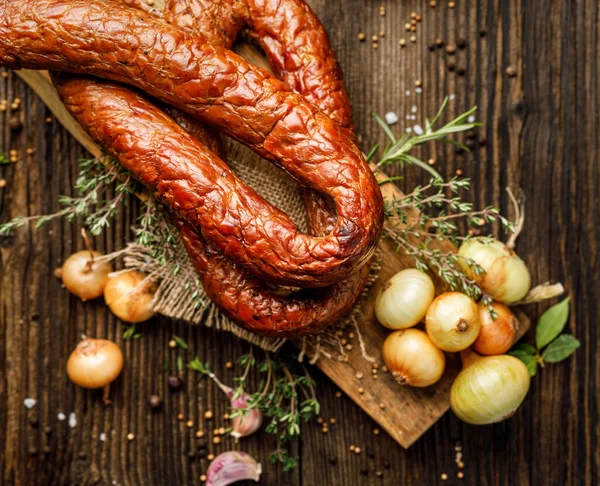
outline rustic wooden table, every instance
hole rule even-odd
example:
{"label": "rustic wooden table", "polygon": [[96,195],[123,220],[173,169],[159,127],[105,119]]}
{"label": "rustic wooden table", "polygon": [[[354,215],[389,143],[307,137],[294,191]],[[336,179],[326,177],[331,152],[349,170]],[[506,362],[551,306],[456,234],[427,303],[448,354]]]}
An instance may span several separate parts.
{"label": "rustic wooden table", "polygon": [[[404,118],[417,105],[417,118],[434,113],[445,95],[451,95],[448,115],[459,113],[476,104],[485,128],[479,131],[480,143],[472,154],[459,154],[447,146],[436,149],[437,169],[449,176],[459,169],[475,182],[471,198],[478,205],[495,204],[510,212],[504,186],[521,187],[527,197],[527,222],[517,250],[529,265],[534,281],[562,280],[573,300],[569,330],[583,342],[575,357],[562,364],[547,366],[534,380],[526,402],[512,419],[496,426],[472,427],[461,423],[449,412],[409,450],[404,450],[387,436],[371,433],[377,425],[346,397],[337,398],[335,386],[315,370],[324,416],[338,419],[325,436],[317,425],[308,424],[294,452],[300,456],[299,467],[291,475],[268,463],[271,441],[258,434],[245,441],[243,448],[265,464],[263,484],[318,485],[437,484],[443,472],[449,476],[445,484],[597,484],[600,473],[600,373],[598,321],[600,282],[597,276],[600,217],[597,208],[600,186],[598,141],[600,137],[599,38],[600,8],[595,0],[547,2],[542,0],[468,1],[438,1],[435,9],[425,1],[310,1],[327,27],[345,74],[364,151],[384,138],[369,114],[394,111],[400,115],[399,131],[412,122]],[[188,455],[196,446],[193,431],[175,417],[180,411],[197,423],[208,408],[220,417],[227,405],[211,382],[196,383],[189,374],[186,392],[169,393],[162,367],[173,333],[182,336],[190,343],[189,356],[200,355],[231,381],[234,371],[225,369],[224,362],[239,355],[246,345],[230,336],[158,318],[144,325],[142,339],[123,343],[121,326],[101,303],[81,303],[64,291],[52,276],[53,268],[80,247],[79,226],[58,222],[38,230],[22,230],[0,242],[0,484],[39,485],[69,484],[196,485],[207,464]],[[47,108],[12,72],[0,79],[0,98],[9,100],[9,110],[0,115],[1,151],[18,150],[18,163],[0,167],[7,186],[0,188],[0,221],[16,216],[55,212],[60,194],[72,194],[78,159],[86,154],[59,124],[46,121]],[[123,344],[128,367],[113,391],[113,406],[104,407],[97,395],[72,386],[64,373],[66,359],[82,333],[111,338]],[[119,249],[127,241],[139,207],[134,201],[95,244],[104,251]],[[444,49],[427,49],[437,37],[447,44],[465,39],[466,47],[449,56]],[[423,16],[413,43],[404,28],[414,10]],[[426,179],[422,172],[408,167],[401,187],[409,188]],[[151,413],[146,401],[153,392],[166,400],[161,412]],[[462,444],[464,479],[458,480],[454,446]],[[25,121],[22,133],[12,134],[8,121],[15,115]],[[57,419],[59,412],[77,414],[76,429]],[[11,113],[10,104],[16,96],[22,100],[20,111]],[[535,319],[546,306],[532,306],[526,311]],[[363,446],[360,456],[348,452],[349,443]],[[22,402],[29,397],[38,400],[30,411]],[[423,94],[414,93],[418,79],[423,82]],[[372,48],[371,35],[379,36],[378,49]],[[358,42],[358,32],[367,34],[367,42]]]}

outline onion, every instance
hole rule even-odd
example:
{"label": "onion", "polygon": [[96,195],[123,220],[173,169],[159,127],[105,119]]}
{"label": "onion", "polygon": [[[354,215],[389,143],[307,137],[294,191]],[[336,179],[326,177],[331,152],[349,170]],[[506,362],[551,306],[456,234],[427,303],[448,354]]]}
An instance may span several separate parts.
{"label": "onion", "polygon": [[378,295],[375,305],[375,314],[378,321],[385,327],[396,330],[412,327],[423,319],[429,306],[434,298],[434,286],[430,277],[424,272],[414,269],[407,269],[399,272],[389,279]]}
{"label": "onion", "polygon": [[114,276],[109,279],[104,290],[104,295],[105,301],[113,313],[123,321],[131,323],[137,323],[145,321],[151,318],[154,314],[154,295],[156,291],[156,286],[151,282],[147,280],[145,274],[135,271],[128,271]]}
{"label": "onion", "polygon": [[445,357],[442,351],[434,345],[425,332],[415,329],[398,330],[390,334],[385,341],[383,347],[383,358],[386,365],[398,383],[402,385],[408,385],[416,387],[424,387],[436,383],[442,376],[445,366]]}
{"label": "onion", "polygon": [[433,343],[444,351],[455,352],[465,349],[474,342],[479,332],[480,326],[479,310],[475,301],[466,295],[458,292],[447,292],[437,297],[427,310],[426,321],[426,331]]}
{"label": "onion", "polygon": [[452,385],[450,401],[453,412],[464,422],[477,425],[489,424],[501,421],[512,416],[523,401],[529,389],[530,383],[530,375],[525,365],[517,358],[505,355],[482,357],[469,349],[461,353],[463,360],[463,368]]}
{"label": "onion", "polygon": [[[514,251],[498,240],[486,238],[471,238],[463,243],[459,250],[459,254],[462,258],[461,265],[465,273],[476,281],[483,292],[491,296],[494,300],[508,304],[514,303],[524,298],[530,289],[531,281],[529,272],[523,261],[518,257]],[[469,261],[474,262],[486,272],[478,276]]]}
{"label": "onion", "polygon": [[109,385],[118,377],[122,370],[124,358],[120,348],[117,344],[109,340],[101,339],[84,338],[77,346],[68,359],[66,367],[67,374],[74,383],[82,387],[91,389],[104,388],[104,400],[106,404],[111,403],[108,399]]}
{"label": "onion", "polygon": [[498,355],[506,353],[511,347],[514,342],[517,331],[519,327],[519,322],[513,313],[503,304],[494,301],[491,306],[493,311],[496,315],[494,319],[488,305],[479,304],[479,312],[481,325],[479,334],[473,344],[474,350],[483,355]]}
{"label": "onion", "polygon": [[113,271],[110,263],[104,262],[99,263],[94,260],[104,255],[95,251],[84,250],[72,254],[64,263],[61,269],[55,270],[55,274],[60,278],[67,289],[73,294],[77,296],[83,301],[94,299],[99,297],[103,294],[104,288],[109,278],[109,273]]}

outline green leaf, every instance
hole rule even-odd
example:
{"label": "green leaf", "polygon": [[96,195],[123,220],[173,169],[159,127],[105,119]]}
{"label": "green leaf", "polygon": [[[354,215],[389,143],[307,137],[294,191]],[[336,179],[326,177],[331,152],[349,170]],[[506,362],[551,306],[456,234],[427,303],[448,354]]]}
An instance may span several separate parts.
{"label": "green leaf", "polygon": [[520,350],[510,351],[508,354],[518,359],[524,363],[531,377],[535,376],[537,372],[537,367],[538,361],[537,356],[529,354],[528,352]]}
{"label": "green leaf", "polygon": [[511,353],[513,352],[522,351],[528,354],[536,356],[536,348],[533,346],[529,344],[525,343],[518,343],[511,349]]}
{"label": "green leaf", "polygon": [[182,371],[183,369],[183,360],[181,356],[177,356],[177,369],[178,371]]}
{"label": "green leaf", "polygon": [[567,298],[546,310],[541,317],[536,328],[536,344],[538,349],[542,349],[552,341],[563,331],[568,319],[570,298],[568,296]]}
{"label": "green leaf", "polygon": [[9,160],[4,153],[0,153],[0,165],[9,164],[10,162]]}
{"label": "green leaf", "polygon": [[183,349],[186,350],[188,349],[188,345],[187,342],[180,337],[176,335],[174,335],[174,339],[177,345]]}
{"label": "green leaf", "polygon": [[168,371],[169,369],[169,359],[167,358],[166,357],[163,363],[163,367],[164,371]]}
{"label": "green leaf", "polygon": [[557,363],[564,360],[574,353],[574,351],[580,347],[581,343],[574,336],[567,334],[563,334],[548,345],[542,357],[545,362],[550,363]]}

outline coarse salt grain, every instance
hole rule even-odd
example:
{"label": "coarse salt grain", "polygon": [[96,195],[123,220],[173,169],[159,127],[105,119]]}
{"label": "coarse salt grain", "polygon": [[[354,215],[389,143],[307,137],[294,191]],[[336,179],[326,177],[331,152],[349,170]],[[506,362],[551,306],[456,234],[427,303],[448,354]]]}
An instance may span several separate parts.
{"label": "coarse salt grain", "polygon": [[416,121],[416,115],[411,115],[410,119],[414,121],[415,119]]}
{"label": "coarse salt grain", "polygon": [[31,398],[25,398],[23,402],[26,408],[30,409],[34,407],[35,406],[37,402],[35,399]]}
{"label": "coarse salt grain", "polygon": [[410,90],[406,90],[405,93],[406,96],[410,96],[411,95],[411,91]]}
{"label": "coarse salt grain", "polygon": [[57,414],[57,417],[59,421],[64,421],[66,419],[66,415],[62,412]]}
{"label": "coarse salt grain", "polygon": [[413,127],[413,131],[418,135],[422,135],[424,133],[423,128],[419,125],[414,125]]}
{"label": "coarse salt grain", "polygon": [[385,114],[385,120],[388,125],[392,125],[398,122],[399,120],[398,115],[394,112],[389,112]]}
{"label": "coarse salt grain", "polygon": [[474,115],[470,115],[467,119],[468,122],[470,123],[474,123],[475,121],[475,117]]}
{"label": "coarse salt grain", "polygon": [[69,414],[69,416],[68,423],[71,428],[75,428],[77,424],[76,414],[73,412]]}
{"label": "coarse salt grain", "polygon": [[99,440],[103,442],[106,440],[106,435],[105,433],[101,433],[99,437]]}
{"label": "coarse salt grain", "polygon": [[414,113],[416,113],[418,109],[419,108],[415,105],[414,104],[411,108],[411,112]]}
{"label": "coarse salt grain", "polygon": [[417,87],[416,89],[415,87],[415,93],[420,94],[424,91],[423,90],[421,87]]}
{"label": "coarse salt grain", "polygon": [[410,133],[412,132],[412,128],[411,127],[407,127],[405,131],[407,132],[405,133]]}
{"label": "coarse salt grain", "polygon": [[450,101],[456,100],[455,99],[455,94],[450,94],[448,97]]}

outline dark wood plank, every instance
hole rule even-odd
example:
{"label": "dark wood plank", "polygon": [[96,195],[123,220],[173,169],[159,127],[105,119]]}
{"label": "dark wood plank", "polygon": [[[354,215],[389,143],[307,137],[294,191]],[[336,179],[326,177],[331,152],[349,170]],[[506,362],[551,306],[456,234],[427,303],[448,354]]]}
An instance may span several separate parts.
{"label": "dark wood plank", "polygon": [[[529,264],[535,281],[563,280],[574,301],[569,328],[583,343],[573,360],[545,368],[534,381],[527,401],[512,420],[492,427],[466,427],[449,413],[407,452],[389,437],[372,433],[375,424],[346,397],[336,398],[336,389],[321,373],[317,375],[324,416],[338,419],[325,436],[316,425],[306,427],[300,447],[301,467],[291,476],[265,463],[265,484],[436,484],[444,471],[450,478],[445,484],[501,485],[528,484],[592,484],[598,480],[600,464],[598,325],[598,226],[600,110],[598,44],[599,7],[594,0],[552,2],[515,0],[459,1],[453,10],[442,1],[432,10],[423,1],[385,2],[386,17],[379,17],[379,2],[315,0],[311,2],[328,27],[347,78],[364,150],[384,140],[369,113],[395,111],[402,117],[416,104],[419,115],[432,114],[446,94],[456,94],[447,116],[478,103],[487,143],[470,155],[458,154],[449,147],[436,147],[437,168],[450,175],[458,168],[474,179],[475,189],[470,196],[478,204],[499,204],[509,212],[504,186],[521,186],[527,197],[528,224],[516,248]],[[234,375],[220,364],[238,355],[246,346],[235,338],[158,319],[145,326],[143,339],[124,344],[129,358],[126,371],[115,388],[113,407],[102,407],[96,394],[73,388],[63,372],[67,356],[82,332],[121,339],[120,325],[98,304],[80,304],[66,294],[52,277],[52,269],[80,246],[78,227],[59,223],[38,231],[24,231],[0,240],[0,440],[1,484],[155,484],[196,484],[206,464],[186,457],[194,441],[188,428],[175,417],[180,411],[199,424],[206,408],[222,415],[225,404],[215,387],[186,375],[186,392],[173,394],[166,388],[162,358],[175,355],[166,346],[172,334],[182,335],[190,344],[189,355],[202,354],[228,380]],[[0,178],[7,179],[7,187],[0,190],[0,216],[3,221],[14,215],[54,211],[58,194],[70,194],[76,171],[75,159],[85,154],[57,124],[45,124],[46,109],[14,75],[0,81],[0,99],[22,97],[25,130],[13,137],[8,128],[9,113],[1,113],[1,150],[37,148],[33,156],[22,155],[18,164],[0,168]],[[96,242],[101,250],[122,247],[137,210],[135,203],[119,215],[118,224]],[[469,45],[455,54],[457,66],[467,67],[465,77],[449,72],[445,66],[448,56],[442,51],[429,52],[426,45],[438,36],[451,43],[462,37]],[[261,436],[251,437],[242,447],[265,462],[271,445]],[[424,16],[413,45],[403,27],[414,9]],[[357,33],[378,34],[383,27],[385,34],[377,50],[356,40]],[[463,446],[465,479],[457,481],[454,446],[458,440]],[[162,412],[151,414],[145,403],[151,392],[166,398]],[[405,188],[421,182],[427,177],[411,167],[397,172],[406,175]],[[57,413],[76,411],[79,425],[74,429],[57,419]],[[422,96],[404,96],[418,78],[425,84]],[[35,397],[39,402],[30,412],[22,405],[24,397]],[[540,315],[545,305],[528,307],[532,319]],[[364,448],[359,456],[346,452],[350,443]],[[505,75],[508,65],[518,70],[515,79]],[[327,462],[331,455],[339,458],[335,468]],[[125,437],[131,430],[137,438],[129,444]],[[366,447],[373,448],[374,459],[367,458]],[[361,466],[368,466],[369,476],[360,475]],[[107,442],[99,442],[100,432],[107,432]],[[383,468],[383,458],[393,464],[390,470]],[[398,45],[400,37],[408,40],[405,49]],[[376,469],[385,472],[382,479],[375,477]],[[37,416],[38,428],[28,422]]]}

